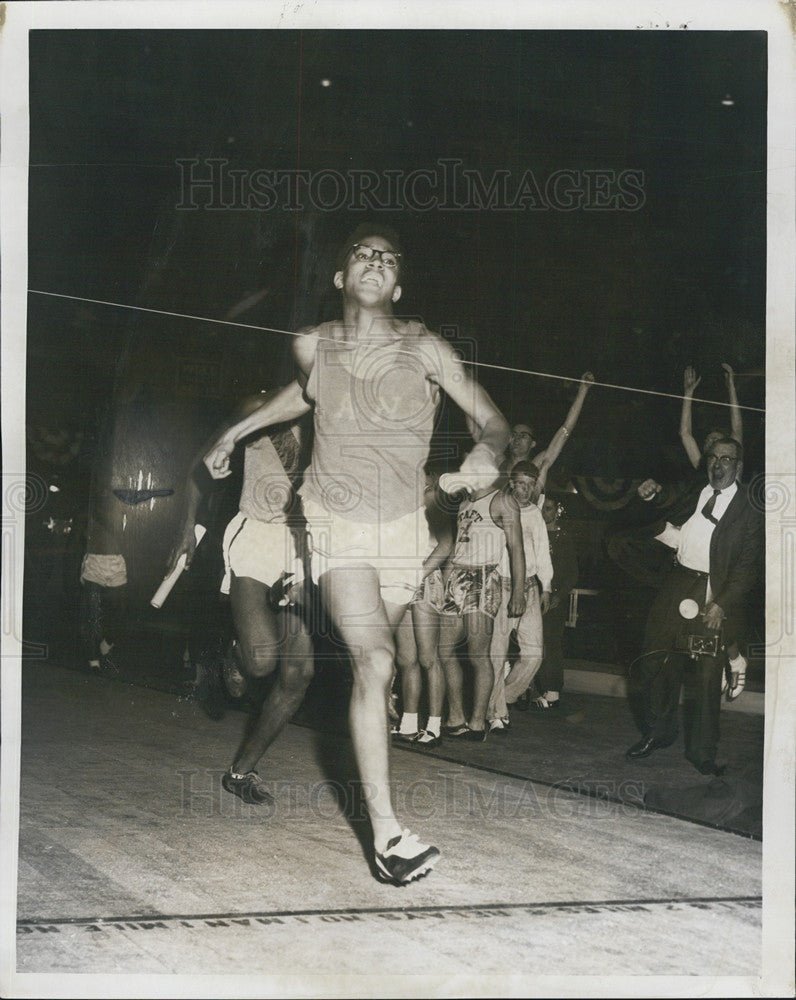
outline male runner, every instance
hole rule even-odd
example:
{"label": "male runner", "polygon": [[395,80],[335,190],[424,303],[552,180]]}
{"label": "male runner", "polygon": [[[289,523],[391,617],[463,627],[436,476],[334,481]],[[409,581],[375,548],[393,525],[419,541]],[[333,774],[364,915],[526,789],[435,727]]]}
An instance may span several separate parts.
{"label": "male runner", "polygon": [[353,673],[349,728],[373,832],[376,872],[382,879],[401,884],[427,873],[441,853],[401,827],[393,811],[389,785],[388,693],[393,673],[394,631],[423,576],[423,562],[431,548],[423,505],[424,472],[441,388],[470,417],[477,443],[461,468],[475,479],[485,468],[493,478],[509,437],[508,425],[485,391],[475,382],[449,345],[416,321],[402,322],[393,313],[401,294],[402,251],[396,234],[377,223],[360,226],[342,249],[332,283],[342,294],[342,322],[325,323],[296,338],[294,354],[300,380],[234,428],[205,457],[206,466],[216,478],[228,474],[229,457],[237,442],[254,429],[297,417],[314,407],[314,437],[312,455],[301,492],[313,548],[313,571],[330,618],[349,650]]}
{"label": "male runner", "polygon": [[[279,664],[279,673],[259,711],[259,715],[222,780],[223,788],[251,804],[273,801],[256,770],[258,762],[298,708],[314,673],[312,642],[295,602],[302,599],[304,525],[292,487],[300,468],[301,429],[295,423],[250,436],[245,445],[243,481],[238,512],[226,528],[223,544],[226,571],[221,591],[229,594],[237,641],[228,654],[223,668],[228,690],[234,696],[242,696],[246,686],[270,675]],[[189,566],[195,547],[194,527],[203,491],[199,478],[205,470],[201,464],[204,448],[187,476],[183,521],[169,559],[170,570],[184,552]],[[239,420],[261,406],[268,397],[261,394],[244,400],[232,420]],[[230,427],[229,422],[215,435],[216,440]]]}

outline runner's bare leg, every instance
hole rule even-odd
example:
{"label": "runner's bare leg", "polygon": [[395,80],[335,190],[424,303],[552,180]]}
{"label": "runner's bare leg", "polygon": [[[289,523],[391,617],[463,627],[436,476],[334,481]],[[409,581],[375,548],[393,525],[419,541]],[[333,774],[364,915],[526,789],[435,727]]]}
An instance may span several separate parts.
{"label": "runner's bare leg", "polygon": [[370,817],[376,852],[383,853],[389,840],[401,834],[402,830],[393,812],[389,780],[389,744],[387,718],[387,702],[392,677],[395,652],[394,631],[405,611],[404,606],[382,602],[377,572],[369,565],[332,569],[321,576],[319,586],[329,616],[348,649],[353,673],[353,686],[349,714],[350,731],[365,802]]}

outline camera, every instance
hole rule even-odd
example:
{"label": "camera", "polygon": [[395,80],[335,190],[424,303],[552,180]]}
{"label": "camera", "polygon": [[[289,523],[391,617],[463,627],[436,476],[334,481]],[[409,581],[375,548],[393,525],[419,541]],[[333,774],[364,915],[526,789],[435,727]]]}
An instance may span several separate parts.
{"label": "camera", "polygon": [[693,599],[687,598],[680,603],[679,609],[682,621],[674,646],[676,651],[686,653],[693,659],[703,656],[717,657],[721,648],[721,633],[707,629],[698,617],[700,609],[699,604]]}
{"label": "camera", "polygon": [[687,652],[691,657],[706,656],[717,657],[719,650],[719,633],[711,634],[687,634]]}

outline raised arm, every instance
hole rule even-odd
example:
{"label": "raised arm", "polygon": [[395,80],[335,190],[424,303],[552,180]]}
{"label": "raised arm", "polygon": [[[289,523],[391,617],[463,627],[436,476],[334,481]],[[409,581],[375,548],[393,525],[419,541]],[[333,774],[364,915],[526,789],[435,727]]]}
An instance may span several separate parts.
{"label": "raised arm", "polygon": [[692,433],[692,397],[702,377],[697,377],[695,370],[692,366],[687,366],[684,371],[683,382],[683,399],[680,424],[680,435],[681,441],[691,463],[694,468],[698,467],[701,457],[701,451]]}
{"label": "raised arm", "polygon": [[534,463],[539,469],[539,476],[537,482],[537,489],[539,493],[543,493],[545,488],[547,473],[559,456],[564,445],[570,436],[578,420],[587,394],[595,380],[592,372],[588,371],[582,375],[580,384],[575,398],[568,412],[564,422],[554,435],[548,447],[538,454],[534,459]]}
{"label": "raised arm", "polygon": [[230,474],[230,457],[239,441],[255,432],[280,423],[294,421],[311,410],[312,404],[306,397],[301,382],[305,383],[311,367],[318,336],[310,334],[296,338],[294,345],[294,355],[303,377],[280,389],[245,417],[229,427],[211,444],[204,456],[204,463],[213,479],[224,478]]}
{"label": "raised arm", "polygon": [[732,437],[737,440],[739,444],[743,444],[743,429],[742,420],[734,378],[734,372],[731,366],[726,363],[721,363],[725,373],[725,380],[727,388],[730,405],[730,413]]}

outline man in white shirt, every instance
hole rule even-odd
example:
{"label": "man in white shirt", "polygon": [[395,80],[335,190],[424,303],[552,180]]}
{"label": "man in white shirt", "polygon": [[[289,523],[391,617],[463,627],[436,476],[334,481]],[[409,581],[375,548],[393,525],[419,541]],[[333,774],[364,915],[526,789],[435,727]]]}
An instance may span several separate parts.
{"label": "man in white shirt", "polygon": [[[543,637],[542,616],[549,607],[553,572],[546,526],[540,510],[534,501],[540,472],[535,464],[524,460],[516,463],[511,470],[508,489],[519,504],[525,560],[525,611],[519,619],[508,616],[511,593],[511,583],[507,553],[499,567],[502,580],[503,597],[494,624],[490,653],[494,674],[494,682],[487,710],[487,719],[490,733],[503,734],[509,725],[508,709],[527,689],[541,665],[543,657]],[[503,674],[511,631],[516,628],[519,656],[507,675]]]}
{"label": "man in white shirt", "polygon": [[[648,618],[640,670],[644,690],[645,728],[643,738],[627,751],[628,759],[640,759],[672,744],[676,738],[680,687],[684,687],[685,755],[703,775],[719,773],[715,758],[718,740],[722,676],[726,655],[722,630],[728,623],[733,635],[737,635],[737,623],[758,573],[763,546],[763,518],[750,502],[745,489],[736,482],[742,467],[742,448],[737,441],[725,437],[712,443],[706,455],[708,483],[696,497],[685,498],[678,511],[670,514],[671,523],[656,537],[677,549],[676,559],[654,602]],[[707,639],[718,636],[717,653],[713,656],[687,652],[687,636],[701,631]],[[656,483],[648,481],[639,489],[644,500],[658,492]],[[733,688],[740,693],[743,681],[733,662]]]}

